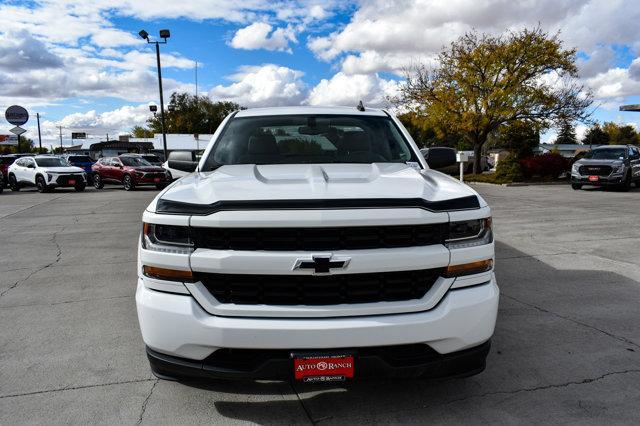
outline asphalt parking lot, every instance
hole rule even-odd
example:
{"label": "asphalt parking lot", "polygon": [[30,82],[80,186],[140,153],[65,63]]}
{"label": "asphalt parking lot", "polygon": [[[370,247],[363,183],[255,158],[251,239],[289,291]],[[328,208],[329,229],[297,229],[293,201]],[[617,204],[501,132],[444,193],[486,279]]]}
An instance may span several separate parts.
{"label": "asphalt parking lot", "polygon": [[497,274],[502,293],[497,327],[486,371],[472,378],[443,381],[378,380],[327,386],[264,382],[221,382],[197,387],[154,379],[149,370],[135,312],[136,248],[141,212],[156,193],[155,189],[127,192],[115,187],[102,191],[38,193],[34,191],[0,193],[0,424],[44,423],[163,424],[238,423],[417,423],[544,422],[637,423],[640,411],[640,188],[627,193],[608,191],[573,191],[567,186],[498,187],[477,186],[493,209],[497,246]]}

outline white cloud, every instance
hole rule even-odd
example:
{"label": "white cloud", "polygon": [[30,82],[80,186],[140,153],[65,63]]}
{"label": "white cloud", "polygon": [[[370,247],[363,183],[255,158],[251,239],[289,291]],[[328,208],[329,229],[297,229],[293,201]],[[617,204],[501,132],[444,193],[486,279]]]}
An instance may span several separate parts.
{"label": "white cloud", "polygon": [[243,106],[271,106],[294,105],[298,104],[304,99],[306,86],[301,79],[303,72],[286,67],[273,64],[265,64],[260,66],[244,66],[239,68],[238,72],[229,77],[234,83],[227,86],[217,85],[209,92],[209,96],[216,100],[226,100],[236,102]]}
{"label": "white cloud", "polygon": [[395,96],[397,93],[399,83],[393,80],[386,80],[381,78],[376,74],[371,75],[359,74],[349,75],[339,72],[330,79],[322,79],[310,92],[306,102],[311,105],[333,105],[356,106],[361,99],[366,106],[390,106],[387,98]]}
{"label": "white cloud", "polygon": [[[634,79],[629,69],[623,68],[612,68],[586,80],[588,86],[592,88],[596,98],[606,100],[621,100],[626,96],[640,95],[640,80]],[[640,62],[637,58],[633,64]]]}
{"label": "white cloud", "polygon": [[229,44],[235,48],[251,50],[260,49],[264,49],[272,51],[286,51],[290,53],[289,42],[296,42],[295,32],[292,27],[280,28],[273,30],[273,26],[267,23],[261,22],[257,22],[238,30]]}
{"label": "white cloud", "polygon": [[18,71],[34,69],[53,68],[59,68],[63,66],[63,62],[62,58],[47,49],[44,43],[36,39],[28,32],[24,31],[12,32],[4,35],[0,34],[0,69],[7,71]]}

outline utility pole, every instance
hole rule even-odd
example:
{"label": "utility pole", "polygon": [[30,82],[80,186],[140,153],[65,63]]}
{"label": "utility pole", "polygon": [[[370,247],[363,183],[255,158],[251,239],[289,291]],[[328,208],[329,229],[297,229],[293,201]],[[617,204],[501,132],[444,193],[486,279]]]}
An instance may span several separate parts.
{"label": "utility pole", "polygon": [[38,130],[39,148],[41,154],[42,152],[42,142],[41,135],[40,120],[39,113],[36,113]]}
{"label": "utility pole", "polygon": [[62,126],[58,126],[59,130],[60,146],[60,154],[62,154],[63,150],[62,133]]}

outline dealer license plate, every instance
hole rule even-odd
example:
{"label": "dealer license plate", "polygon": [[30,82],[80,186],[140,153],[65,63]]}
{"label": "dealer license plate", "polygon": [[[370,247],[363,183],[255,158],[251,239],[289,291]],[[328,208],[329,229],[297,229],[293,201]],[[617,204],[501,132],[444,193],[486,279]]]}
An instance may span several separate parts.
{"label": "dealer license plate", "polygon": [[76,184],[76,180],[72,179],[71,179],[68,181],[69,185],[74,185]]}
{"label": "dealer license plate", "polygon": [[592,182],[597,182],[599,180],[599,176],[595,175],[595,176],[593,175],[588,177],[588,180]]}
{"label": "dealer license plate", "polygon": [[354,358],[353,354],[319,355],[292,354],[294,362],[294,376],[296,380],[306,382],[322,382],[343,381],[354,377]]}
{"label": "dealer license plate", "polygon": [[159,177],[155,177],[154,180],[156,182],[160,182],[161,180],[161,178]]}

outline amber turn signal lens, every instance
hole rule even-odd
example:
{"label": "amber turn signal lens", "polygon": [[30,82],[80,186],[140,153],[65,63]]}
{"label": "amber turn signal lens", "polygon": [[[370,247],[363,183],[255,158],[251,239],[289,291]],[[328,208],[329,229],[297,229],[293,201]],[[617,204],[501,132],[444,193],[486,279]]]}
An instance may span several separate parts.
{"label": "amber turn signal lens", "polygon": [[176,270],[161,268],[150,266],[144,265],[143,268],[144,275],[149,277],[163,280],[180,281],[193,281],[193,273],[190,271]]}
{"label": "amber turn signal lens", "polygon": [[469,275],[474,274],[485,272],[491,270],[493,263],[493,259],[489,259],[485,260],[479,261],[463,264],[455,265],[451,265],[447,267],[443,275],[444,277],[449,278],[453,277]]}

